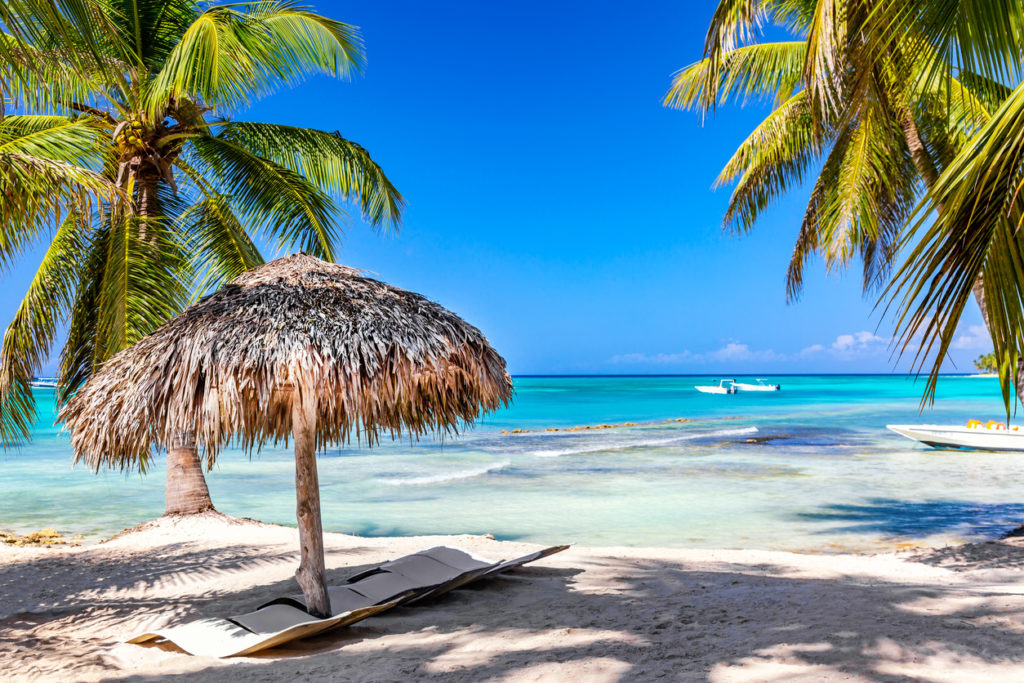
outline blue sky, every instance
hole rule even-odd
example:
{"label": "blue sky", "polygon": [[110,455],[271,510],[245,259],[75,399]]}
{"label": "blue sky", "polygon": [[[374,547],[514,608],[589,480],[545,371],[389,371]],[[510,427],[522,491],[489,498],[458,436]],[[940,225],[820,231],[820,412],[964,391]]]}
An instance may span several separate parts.
{"label": "blue sky", "polygon": [[[724,162],[767,110],[761,105],[724,106],[702,126],[696,114],[665,109],[660,105],[673,71],[699,58],[713,2],[486,2],[363,0],[314,3],[319,11],[362,28],[369,60],[365,73],[348,83],[319,77],[236,114],[236,119],[269,120],[338,131],[368,148],[409,201],[402,232],[381,237],[355,219],[347,230],[341,259],[394,284],[424,293],[480,327],[507,359],[513,373],[660,373],[887,372],[893,368],[887,341],[892,323],[873,311],[874,297],[863,298],[857,266],[848,273],[827,275],[819,261],[809,268],[801,301],[786,305],[784,276],[808,192],[802,189],[766,213],[752,234],[736,238],[720,230],[729,190],[710,188]],[[953,356],[960,370],[970,370],[969,360],[990,348],[975,307],[966,314]],[[31,260],[9,274],[1,314],[9,320],[32,272]]]}

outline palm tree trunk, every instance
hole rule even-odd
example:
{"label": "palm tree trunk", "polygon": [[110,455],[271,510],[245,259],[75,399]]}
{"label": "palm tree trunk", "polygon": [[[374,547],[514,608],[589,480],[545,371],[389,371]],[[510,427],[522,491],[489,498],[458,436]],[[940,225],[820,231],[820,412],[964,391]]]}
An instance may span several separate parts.
{"label": "palm tree trunk", "polygon": [[214,510],[193,438],[191,434],[182,432],[178,434],[168,450],[165,495],[165,515],[182,515],[197,514]]}
{"label": "palm tree trunk", "polygon": [[[921,139],[915,122],[909,108],[904,107],[900,114],[900,125],[916,168],[922,177],[926,186],[930,190],[934,187],[938,179],[939,174],[930,156]],[[980,273],[972,288],[972,292],[980,311],[985,326],[991,338],[991,327],[985,297],[983,279]],[[1016,372],[1013,378],[1014,386],[1018,399],[1024,404],[1024,356],[1018,362]],[[942,204],[938,204],[937,208],[940,213],[944,210]]]}
{"label": "palm tree trunk", "polygon": [[[179,433],[168,449],[165,491],[165,515],[197,514],[214,510],[193,436],[186,433]],[[136,209],[140,218],[139,239],[145,240],[148,232],[146,219],[156,215],[159,210],[157,194],[157,190],[160,179],[153,173],[139,173],[138,201]]]}

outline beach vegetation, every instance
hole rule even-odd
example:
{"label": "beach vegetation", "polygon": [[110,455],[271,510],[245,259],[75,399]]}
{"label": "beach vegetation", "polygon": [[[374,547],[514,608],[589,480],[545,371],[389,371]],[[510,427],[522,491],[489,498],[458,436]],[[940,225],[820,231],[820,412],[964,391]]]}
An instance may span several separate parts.
{"label": "beach vegetation", "polygon": [[973,361],[973,363],[977,371],[984,373],[998,373],[998,361],[995,352],[989,352],[991,353],[981,355]]}
{"label": "beach vegetation", "polygon": [[[328,261],[335,259],[348,204],[354,206],[366,222],[382,230],[399,225],[403,198],[365,148],[335,132],[235,118],[250,104],[318,74],[343,79],[363,68],[363,46],[357,29],[287,0],[212,5],[191,0],[64,0],[60,3],[14,0],[0,8],[0,81],[6,114],[0,120],[0,266],[7,269],[41,246],[42,259],[5,334],[0,362],[0,444],[7,448],[28,437],[36,416],[30,384],[66,328],[57,374],[59,400],[66,401],[105,361],[159,327],[198,296],[264,261],[260,243],[282,250],[298,249]],[[169,445],[167,511],[190,512],[211,507],[195,445],[184,429],[180,440]]]}
{"label": "beach vegetation", "polygon": [[[708,115],[724,102],[768,101],[773,109],[738,148],[715,183],[735,185],[723,220],[726,228],[742,234],[752,228],[763,211],[782,196],[809,181],[812,186],[786,277],[788,299],[799,297],[805,264],[811,255],[821,255],[829,271],[845,269],[856,258],[862,262],[864,292],[882,291],[882,303],[896,313],[898,353],[913,352],[915,369],[930,369],[924,400],[934,399],[935,383],[967,302],[975,298],[993,341],[1008,412],[1013,384],[1024,389],[1024,270],[1018,232],[1021,219],[1019,192],[1024,174],[1024,91],[1020,85],[1024,47],[1024,8],[1010,1],[866,0],[722,0],[714,12],[701,60],[677,72],[664,103]],[[764,26],[771,25],[794,36],[792,40],[764,41]]]}

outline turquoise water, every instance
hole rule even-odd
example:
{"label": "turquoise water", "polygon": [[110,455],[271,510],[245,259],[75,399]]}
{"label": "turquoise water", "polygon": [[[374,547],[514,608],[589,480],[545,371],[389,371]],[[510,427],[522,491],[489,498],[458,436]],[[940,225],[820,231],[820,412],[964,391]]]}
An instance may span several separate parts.
{"label": "turquoise water", "polygon": [[[997,380],[949,376],[941,381],[937,407],[918,414],[921,384],[901,376],[780,376],[783,392],[724,396],[699,394],[692,387],[708,377],[627,377],[517,378],[515,405],[490,417],[467,434],[438,441],[390,442],[373,449],[354,447],[332,449],[319,459],[325,529],[367,535],[455,533],[491,533],[499,538],[592,545],[646,545],[687,547],[744,547],[814,551],[883,549],[906,543],[938,543],[993,537],[1024,521],[1024,469],[1015,454],[941,452],[927,449],[883,429],[886,423],[951,422],[1000,416]],[[49,526],[97,539],[163,513],[163,474],[159,467],[145,476],[71,468],[68,440],[53,425],[53,393],[39,390],[40,419],[31,443],[0,456],[0,527],[24,532]],[[294,524],[294,470],[291,452],[270,447],[251,459],[240,452],[225,452],[208,479],[214,503],[224,513],[286,524]],[[628,421],[637,426],[574,432],[501,433],[515,429],[537,430]]]}

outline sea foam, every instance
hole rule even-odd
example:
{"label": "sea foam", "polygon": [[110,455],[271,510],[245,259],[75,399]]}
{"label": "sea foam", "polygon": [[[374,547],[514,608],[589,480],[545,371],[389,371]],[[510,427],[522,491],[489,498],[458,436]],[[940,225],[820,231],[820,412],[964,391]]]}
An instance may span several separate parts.
{"label": "sea foam", "polygon": [[654,439],[640,439],[629,441],[621,441],[598,443],[589,442],[575,447],[560,449],[549,449],[534,451],[532,455],[543,458],[549,458],[598,452],[622,450],[666,445],[699,439],[711,439],[720,437],[735,436],[756,433],[759,429],[754,426],[747,427],[724,429],[707,432],[695,432],[677,436]]}
{"label": "sea foam", "polygon": [[395,486],[425,485],[478,477],[488,473],[502,469],[510,464],[510,460],[490,464],[482,467],[415,477],[398,477],[377,479],[379,483]]}

